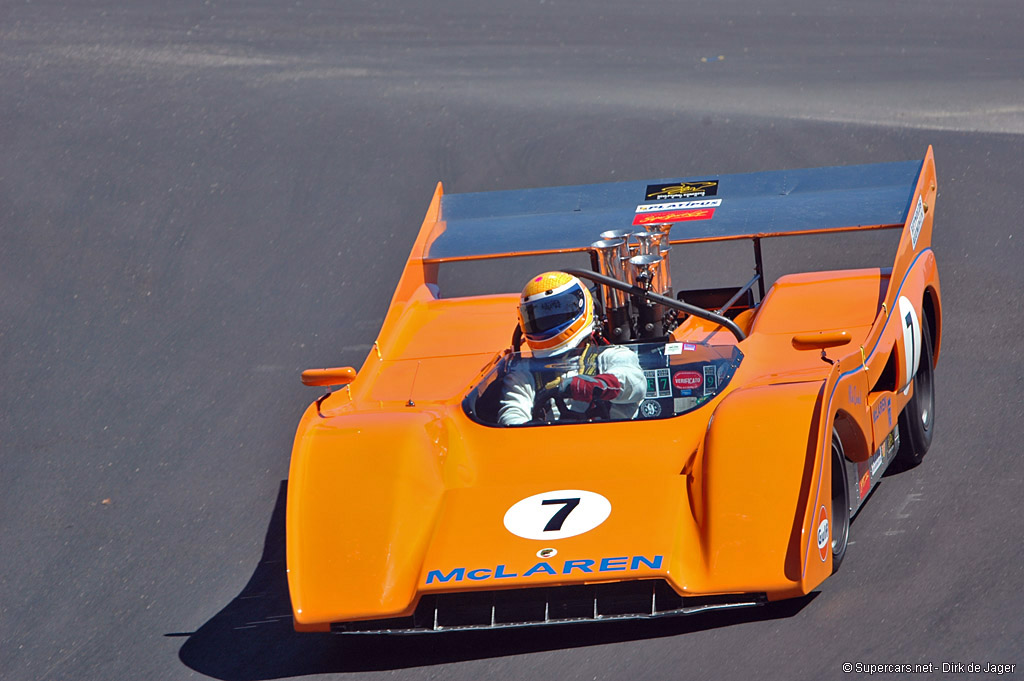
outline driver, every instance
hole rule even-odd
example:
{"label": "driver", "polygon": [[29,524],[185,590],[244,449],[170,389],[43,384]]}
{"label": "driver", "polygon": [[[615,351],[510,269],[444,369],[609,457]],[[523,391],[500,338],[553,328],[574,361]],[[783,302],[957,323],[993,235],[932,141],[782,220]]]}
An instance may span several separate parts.
{"label": "driver", "polygon": [[[545,411],[554,420],[581,420],[593,418],[624,420],[633,418],[646,392],[646,380],[636,354],[627,348],[613,345],[599,346],[594,335],[595,327],[594,304],[589,291],[578,278],[563,272],[555,271],[541,274],[530,280],[522,291],[519,308],[520,329],[535,358],[555,358],[542,371],[532,372],[522,366],[515,368],[505,377],[498,419],[501,426],[519,425],[544,418]],[[557,358],[576,348],[582,349],[578,356],[560,363]]]}

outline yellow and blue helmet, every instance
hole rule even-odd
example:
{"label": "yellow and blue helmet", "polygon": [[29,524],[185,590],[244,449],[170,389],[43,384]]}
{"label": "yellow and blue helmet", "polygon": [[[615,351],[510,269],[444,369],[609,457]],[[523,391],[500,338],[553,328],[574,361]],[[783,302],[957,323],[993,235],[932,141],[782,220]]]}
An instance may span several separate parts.
{"label": "yellow and blue helmet", "polygon": [[577,346],[592,333],[594,325],[594,304],[589,291],[577,277],[560,271],[542,273],[531,279],[522,290],[519,308],[520,327],[528,345],[536,357],[547,357],[565,352]]}

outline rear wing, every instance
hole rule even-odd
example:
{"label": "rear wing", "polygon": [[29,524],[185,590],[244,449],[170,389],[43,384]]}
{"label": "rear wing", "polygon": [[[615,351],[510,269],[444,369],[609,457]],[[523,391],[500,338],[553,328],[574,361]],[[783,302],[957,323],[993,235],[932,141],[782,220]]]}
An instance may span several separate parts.
{"label": "rear wing", "polygon": [[[672,223],[668,243],[679,244],[749,239],[753,241],[756,276],[740,292],[758,284],[761,299],[765,296],[760,242],[762,238],[884,229],[903,229],[892,271],[892,281],[900,282],[918,256],[930,247],[936,184],[933,149],[929,146],[923,160],[861,165],[663,179],[645,181],[446,195],[439,183],[410,254],[374,350],[380,357],[401,327],[401,316],[409,305],[438,299],[437,276],[440,263],[587,251],[605,230],[632,228],[641,231],[644,225]],[[886,296],[886,309],[892,309],[895,287]]]}
{"label": "rear wing", "polygon": [[428,263],[585,251],[605,230],[634,228],[653,223],[673,223],[668,242],[678,244],[905,227],[911,215],[919,181],[932,153],[930,147],[925,159],[902,162],[667,179],[507,191],[443,195],[435,222],[419,256]]}

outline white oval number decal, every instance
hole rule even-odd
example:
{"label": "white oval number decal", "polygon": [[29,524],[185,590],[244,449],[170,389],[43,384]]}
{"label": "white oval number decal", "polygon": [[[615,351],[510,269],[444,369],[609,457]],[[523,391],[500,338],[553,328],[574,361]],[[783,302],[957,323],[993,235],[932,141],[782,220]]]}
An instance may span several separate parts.
{"label": "white oval number decal", "polygon": [[904,375],[906,380],[903,390],[904,394],[908,393],[911,381],[917,370],[921,354],[921,328],[919,318],[913,305],[908,298],[902,296],[898,299],[899,317],[899,322],[902,329],[903,341],[903,362],[905,371]]}
{"label": "white oval number decal", "polygon": [[579,490],[557,490],[531,496],[520,501],[509,508],[504,517],[504,525],[512,533],[522,538],[542,540],[567,538],[587,532],[597,527],[607,519],[611,511],[611,503],[603,496],[594,492]]}

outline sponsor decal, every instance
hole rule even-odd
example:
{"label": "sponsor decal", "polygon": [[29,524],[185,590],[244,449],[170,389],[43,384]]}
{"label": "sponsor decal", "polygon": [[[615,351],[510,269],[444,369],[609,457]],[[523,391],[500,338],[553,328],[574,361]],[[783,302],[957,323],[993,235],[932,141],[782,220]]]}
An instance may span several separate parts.
{"label": "sponsor decal", "polygon": [[877,402],[872,411],[873,422],[877,422],[883,414],[887,414],[888,420],[888,425],[892,427],[891,399],[889,396],[885,396]]}
{"label": "sponsor decal", "polygon": [[912,248],[915,249],[923,223],[925,213],[923,203],[922,197],[918,196],[916,205],[910,225],[910,231],[912,243]]}
{"label": "sponsor decal", "polygon": [[823,562],[827,559],[828,554],[829,536],[829,525],[826,510],[824,504],[819,509],[817,531],[817,545],[820,557]]}
{"label": "sponsor decal", "polygon": [[848,398],[851,404],[860,405],[862,402],[862,397],[860,389],[856,385],[850,384],[848,387]]}
{"label": "sponsor decal", "polygon": [[657,555],[651,557],[639,555],[607,557],[596,559],[578,559],[559,562],[545,560],[535,563],[521,574],[511,571],[504,563],[493,567],[480,567],[476,568],[458,567],[449,570],[437,569],[429,570],[425,580],[426,585],[434,584],[457,583],[465,581],[480,581],[518,577],[527,578],[542,575],[546,576],[569,575],[576,573],[591,574],[603,574],[628,571],[638,571],[643,569],[660,570],[663,563],[663,556]]}
{"label": "sponsor decal", "polygon": [[714,214],[715,208],[709,208],[707,209],[700,209],[637,214],[632,221],[632,225],[637,226],[661,223],[673,223],[700,220],[705,220],[712,219]]}
{"label": "sponsor decal", "polygon": [[665,356],[671,356],[681,354],[683,347],[683,343],[674,342],[672,343],[667,343],[665,346]]}
{"label": "sponsor decal", "polygon": [[871,474],[869,470],[865,470],[859,481],[859,489],[861,500],[865,497],[870,490],[871,484]]}
{"label": "sponsor decal", "polygon": [[683,352],[684,351],[695,351],[696,349],[696,345],[688,343],[684,343],[682,347]]}
{"label": "sponsor decal", "polygon": [[704,199],[706,200],[687,201],[683,201],[649,204],[641,204],[636,207],[636,214],[656,212],[661,212],[700,209],[719,207],[722,203],[722,199]]}
{"label": "sponsor decal", "polygon": [[667,201],[691,198],[701,198],[717,195],[718,180],[704,180],[688,182],[680,181],[675,183],[647,185],[645,196],[645,202],[660,201]]}
{"label": "sponsor decal", "polygon": [[882,448],[879,448],[872,456],[870,460],[870,475],[873,476],[876,474],[881,465],[883,461]]}
{"label": "sponsor decal", "polygon": [[536,555],[538,558],[545,559],[551,558],[557,555],[557,550],[553,548],[545,548],[538,551]]}
{"label": "sponsor decal", "polygon": [[662,411],[661,405],[658,401],[649,399],[642,402],[639,408],[640,414],[645,418],[655,418],[661,415]]}
{"label": "sponsor decal", "polygon": [[672,378],[673,385],[678,389],[682,391],[690,390],[698,388],[702,385],[703,379],[702,375],[695,371],[683,370],[675,373]]}
{"label": "sponsor decal", "polygon": [[590,531],[602,524],[610,515],[611,505],[607,498],[597,493],[581,490],[557,490],[530,496],[512,505],[504,515],[504,525],[509,532],[526,539],[555,540],[575,536]]}
{"label": "sponsor decal", "polygon": [[665,397],[669,397],[672,395],[669,376],[669,369],[666,368],[662,369],[652,369],[644,371],[647,385],[646,388],[645,398],[654,399]]}
{"label": "sponsor decal", "polygon": [[717,374],[715,365],[704,365],[703,370],[704,395],[713,395],[717,390]]}
{"label": "sponsor decal", "polygon": [[675,413],[679,414],[695,407],[697,398],[691,397],[676,397],[673,401],[673,405]]}

